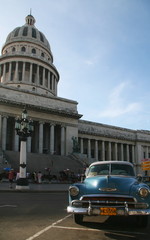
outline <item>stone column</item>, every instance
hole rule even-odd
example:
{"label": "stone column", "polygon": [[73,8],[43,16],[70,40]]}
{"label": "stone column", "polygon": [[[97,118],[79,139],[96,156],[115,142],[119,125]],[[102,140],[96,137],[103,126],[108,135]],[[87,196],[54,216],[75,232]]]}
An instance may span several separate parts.
{"label": "stone column", "polygon": [[129,145],[127,143],[126,148],[127,161],[129,162]]}
{"label": "stone column", "polygon": [[8,81],[11,81],[11,77],[12,67],[12,62],[10,62],[9,65],[9,74]]}
{"label": "stone column", "polygon": [[54,75],[52,73],[52,91],[54,91]]}
{"label": "stone column", "polygon": [[99,141],[95,140],[95,158],[97,162],[98,160],[98,142]]}
{"label": "stone column", "polygon": [[108,160],[111,160],[111,154],[112,156],[111,151],[111,142],[108,142]]}
{"label": "stone column", "polygon": [[43,66],[43,84],[42,84],[45,88],[45,68]]}
{"label": "stone column", "polygon": [[18,62],[16,62],[15,75],[14,80],[17,81],[18,81]]}
{"label": "stone column", "polygon": [[65,128],[62,124],[61,129],[61,155],[65,155]]}
{"label": "stone column", "polygon": [[118,146],[116,142],[115,141],[114,152],[115,160],[118,160],[117,151],[118,153]]}
{"label": "stone column", "polygon": [[5,115],[3,118],[2,131],[2,150],[4,150],[5,152],[6,148],[6,144],[7,130],[7,118]]}
{"label": "stone column", "polygon": [[3,82],[5,82],[6,78],[6,64],[4,62],[3,67]]}
{"label": "stone column", "polygon": [[48,71],[48,88],[50,91],[50,71]]}
{"label": "stone column", "polygon": [[121,161],[124,161],[124,157],[123,144],[121,142]]}
{"label": "stone column", "polygon": [[43,122],[39,122],[39,153],[43,153]]}
{"label": "stone column", "polygon": [[25,78],[25,62],[23,62],[23,66],[22,75],[22,82],[24,82]]}
{"label": "stone column", "polygon": [[50,124],[50,153],[53,154],[54,154],[54,124]]}
{"label": "stone column", "polygon": [[144,147],[146,148],[146,151],[145,158],[148,158],[148,146]]}
{"label": "stone column", "polygon": [[30,71],[29,78],[29,82],[32,83],[32,75],[33,69],[33,65],[34,64],[30,63]]}
{"label": "stone column", "polygon": [[91,158],[91,141],[92,140],[88,139],[88,158]]}
{"label": "stone column", "polygon": [[16,130],[15,132],[15,136],[14,147],[14,151],[19,151],[19,137],[16,133]]}
{"label": "stone column", "polygon": [[102,160],[105,161],[105,143],[106,142],[102,141]]}
{"label": "stone column", "polygon": [[135,163],[135,147],[136,146],[132,145],[132,163]]}
{"label": "stone column", "polygon": [[54,81],[55,85],[53,86],[55,86],[54,89],[56,96],[57,94],[57,83],[56,78],[55,76]]}
{"label": "stone column", "polygon": [[83,138],[81,138],[80,141],[80,153],[83,154]]}

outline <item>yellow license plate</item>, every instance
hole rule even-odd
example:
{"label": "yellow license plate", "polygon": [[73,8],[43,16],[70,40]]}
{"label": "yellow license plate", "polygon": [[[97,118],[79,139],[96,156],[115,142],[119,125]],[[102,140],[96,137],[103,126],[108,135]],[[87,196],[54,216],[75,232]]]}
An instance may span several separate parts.
{"label": "yellow license plate", "polygon": [[104,207],[100,208],[100,215],[106,215],[107,216],[116,215],[116,208],[108,207]]}

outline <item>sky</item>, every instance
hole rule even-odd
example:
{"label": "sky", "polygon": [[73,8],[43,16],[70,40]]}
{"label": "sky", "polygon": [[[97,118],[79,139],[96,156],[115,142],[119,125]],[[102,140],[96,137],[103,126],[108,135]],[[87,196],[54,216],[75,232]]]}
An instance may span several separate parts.
{"label": "sky", "polygon": [[58,86],[58,96],[64,98],[77,101],[77,105],[78,113],[84,116],[80,119],[94,122],[136,130],[150,130],[150,0],[12,0],[0,0],[0,49],[2,48],[8,34],[17,27],[25,24],[25,18],[30,12],[36,20],[35,26],[39,30],[44,33],[50,44],[54,59],[54,64],[60,74],[60,78]]}

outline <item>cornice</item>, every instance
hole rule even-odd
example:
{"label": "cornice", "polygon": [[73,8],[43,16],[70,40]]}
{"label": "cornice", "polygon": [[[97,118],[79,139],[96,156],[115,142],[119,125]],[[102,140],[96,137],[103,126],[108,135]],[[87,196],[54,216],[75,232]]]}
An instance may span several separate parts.
{"label": "cornice", "polygon": [[58,109],[48,108],[34,105],[30,104],[26,104],[21,102],[18,102],[10,100],[0,98],[0,103],[11,106],[14,106],[22,108],[23,108],[25,105],[27,109],[31,109],[36,111],[49,113],[51,114],[55,114],[63,116],[66,116],[71,118],[78,119],[82,117],[83,116],[77,113],[73,112],[72,112],[68,110]]}

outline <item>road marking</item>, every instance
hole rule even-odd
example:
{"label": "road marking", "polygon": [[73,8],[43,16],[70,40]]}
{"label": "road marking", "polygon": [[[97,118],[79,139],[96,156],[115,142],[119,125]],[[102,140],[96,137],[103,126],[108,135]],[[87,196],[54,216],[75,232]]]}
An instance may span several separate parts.
{"label": "road marking", "polygon": [[110,232],[119,233],[123,234],[121,233],[128,234],[135,234],[138,235],[136,234],[145,235],[145,233],[137,232],[123,231],[109,230],[110,229],[105,230],[107,229],[104,230],[103,228],[102,230],[100,229],[84,228],[71,227],[59,226],[53,226],[53,228],[58,228],[62,229],[75,230],[90,231],[92,231],[101,232],[106,230],[106,232]]}
{"label": "road marking", "polygon": [[[24,240],[32,240],[36,238],[45,232],[52,228],[58,228],[63,229],[74,230],[89,231],[101,232],[105,230],[101,229],[103,230],[97,229],[87,228],[71,227],[59,226],[55,226],[65,220],[71,216],[73,215],[71,214],[69,215],[68,215],[61,219],[55,222],[42,230],[38,232],[32,236]],[[145,235],[145,233],[137,232],[124,231],[108,230],[108,228],[106,232],[109,233],[107,232],[112,232],[120,234],[132,234],[141,235]]]}
{"label": "road marking", "polygon": [[42,230],[38,232],[32,236],[26,239],[27,240],[32,240],[39,236],[45,232],[52,228],[57,224],[58,224],[64,220],[71,216],[71,215],[72,214],[68,215],[65,217],[55,222]]}
{"label": "road marking", "polygon": [[0,205],[0,208],[7,207],[17,207],[17,205]]}

